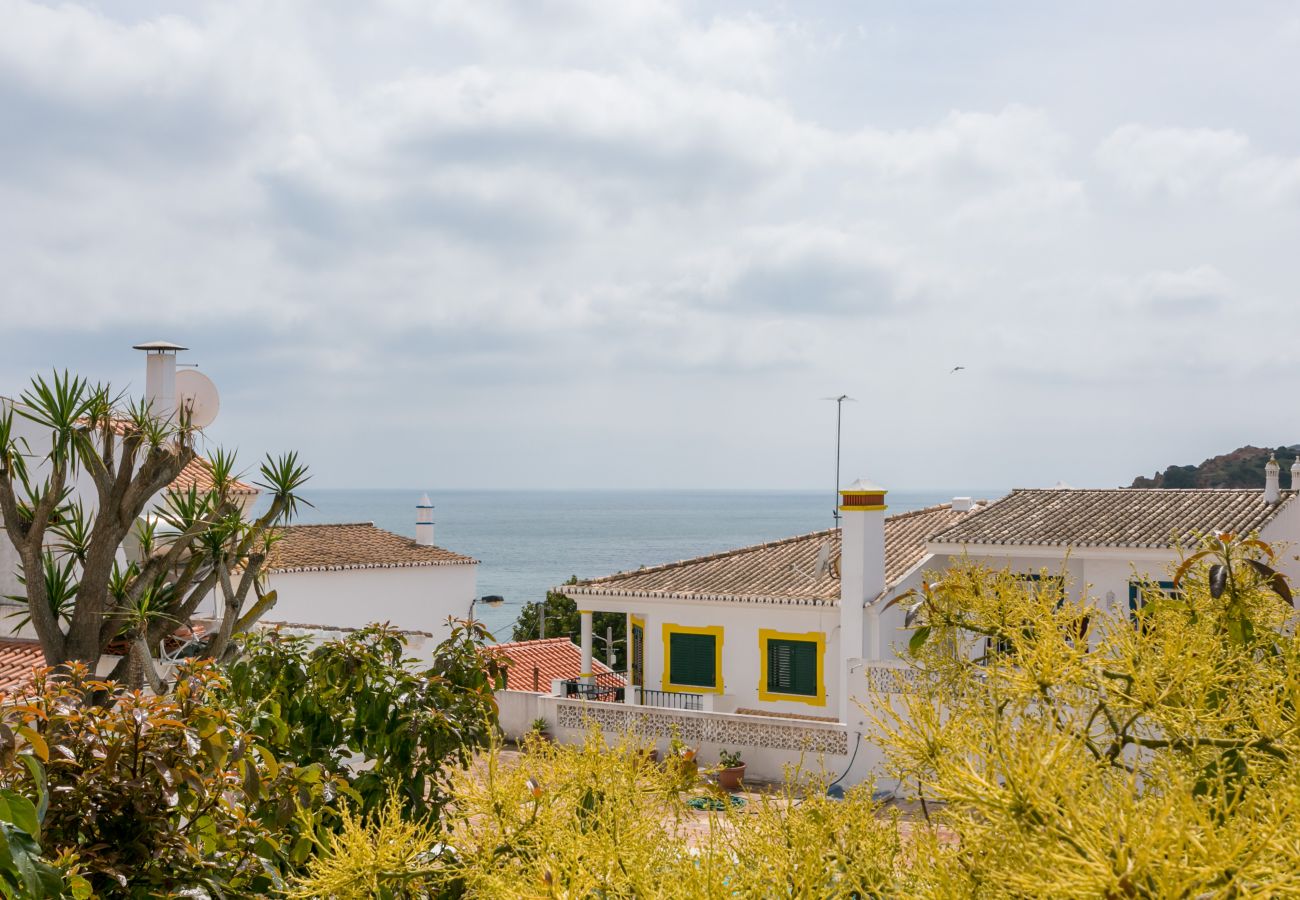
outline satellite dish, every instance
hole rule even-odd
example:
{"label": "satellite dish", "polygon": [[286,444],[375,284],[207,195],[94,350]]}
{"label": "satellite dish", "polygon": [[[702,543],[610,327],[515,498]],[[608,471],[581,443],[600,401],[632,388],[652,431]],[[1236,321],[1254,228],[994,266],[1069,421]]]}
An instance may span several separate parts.
{"label": "satellite dish", "polygon": [[186,411],[191,416],[191,424],[197,428],[205,427],[215,420],[220,408],[219,394],[213,382],[205,375],[194,369],[184,369],[177,372],[175,378],[175,393],[177,409]]}

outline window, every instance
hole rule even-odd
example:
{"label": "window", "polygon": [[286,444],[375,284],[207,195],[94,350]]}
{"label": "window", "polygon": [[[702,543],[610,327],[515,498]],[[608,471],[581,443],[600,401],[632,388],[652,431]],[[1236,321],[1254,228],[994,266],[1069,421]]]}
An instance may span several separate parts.
{"label": "window", "polygon": [[824,668],[825,635],[819,632],[792,634],[763,629],[759,631],[760,672],[759,699],[769,701],[792,701],[820,705],[825,705]]}
{"label": "window", "polygon": [[[1059,610],[1066,600],[1064,577],[1059,575],[1045,576],[1039,573],[1023,573],[1016,576],[1026,590],[1036,595],[1048,594],[1057,596],[1056,607]],[[985,639],[986,656],[1011,654],[1016,651],[1013,641],[1005,638],[996,640],[990,637]],[[1079,637],[1086,637],[1088,622],[1086,616],[1079,625]]]}
{"label": "window", "polygon": [[679,626],[665,623],[663,627],[665,653],[663,687],[664,691],[703,692],[722,693],[721,652],[723,630],[721,626],[698,627]]}
{"label": "window", "polygon": [[1148,595],[1153,587],[1167,596],[1175,598],[1179,596],[1180,592],[1171,581],[1130,581],[1128,587],[1128,601],[1130,618],[1136,623],[1142,607],[1146,605],[1147,599],[1143,594],[1143,589],[1146,588]]}

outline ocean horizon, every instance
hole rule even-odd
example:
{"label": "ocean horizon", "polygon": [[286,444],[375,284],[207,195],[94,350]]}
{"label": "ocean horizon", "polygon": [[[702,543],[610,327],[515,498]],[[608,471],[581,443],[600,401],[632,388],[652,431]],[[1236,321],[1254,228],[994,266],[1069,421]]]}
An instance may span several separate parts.
{"label": "ocean horizon", "polygon": [[[302,524],[365,522],[414,538],[416,502],[427,491],[434,505],[436,545],[478,559],[478,596],[501,595],[506,601],[498,607],[479,605],[474,612],[500,642],[510,640],[511,627],[525,605],[543,600],[547,590],[574,576],[588,578],[681,560],[832,527],[833,499],[828,491],[713,489],[637,489],[526,490],[309,488],[295,522]],[[1006,490],[930,490],[892,490],[888,496],[890,512],[905,512],[967,496],[983,499],[1002,496]]]}

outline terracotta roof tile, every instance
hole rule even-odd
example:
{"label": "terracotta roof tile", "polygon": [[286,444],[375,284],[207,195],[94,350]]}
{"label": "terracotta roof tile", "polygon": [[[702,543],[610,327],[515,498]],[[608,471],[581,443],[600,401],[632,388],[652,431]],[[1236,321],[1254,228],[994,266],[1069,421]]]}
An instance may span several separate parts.
{"label": "terracotta roof tile", "polygon": [[279,529],[280,538],[272,547],[265,571],[272,573],[477,564],[475,559],[435,546],[417,544],[413,539],[378,528],[371,523],[348,523],[342,524],[301,525],[286,526]]}
{"label": "terracotta roof tile", "polygon": [[[742,600],[793,605],[837,605],[840,591],[837,565],[820,577],[814,577],[822,547],[829,543],[829,559],[838,560],[841,548],[839,531],[832,529],[669,564],[622,573],[555,588],[566,594],[647,595],[706,600]],[[893,585],[925,559],[927,538],[971,514],[945,504],[886,517],[886,583]]]}
{"label": "terracotta roof tile", "polygon": [[[504,643],[487,648],[489,652],[505,656],[510,662],[507,672],[507,690],[549,693],[553,679],[575,679],[581,674],[581,650],[568,636],[538,640]],[[624,680],[598,659],[593,657],[593,673],[598,684],[609,687],[623,686]],[[534,684],[534,669],[536,669],[536,684]]]}
{"label": "terracotta roof tile", "polygon": [[[211,490],[213,486],[210,462],[202,457],[197,457],[185,466],[169,486],[169,490],[178,491],[188,491],[192,486],[202,493]],[[231,488],[232,495],[254,496],[260,493],[257,487],[234,479]]]}
{"label": "terracotta roof tile", "polygon": [[1043,546],[1169,548],[1194,543],[1196,534],[1221,530],[1244,534],[1259,530],[1296,496],[1294,491],[1283,491],[1281,503],[1265,504],[1260,489],[1143,489],[1123,488],[1102,490],[1080,489],[1020,489],[933,536],[932,542],[963,545],[1028,545]]}
{"label": "terracotta roof tile", "polygon": [[31,680],[34,668],[45,667],[45,659],[39,643],[35,641],[12,639],[0,639],[0,691],[13,691],[27,686]]}

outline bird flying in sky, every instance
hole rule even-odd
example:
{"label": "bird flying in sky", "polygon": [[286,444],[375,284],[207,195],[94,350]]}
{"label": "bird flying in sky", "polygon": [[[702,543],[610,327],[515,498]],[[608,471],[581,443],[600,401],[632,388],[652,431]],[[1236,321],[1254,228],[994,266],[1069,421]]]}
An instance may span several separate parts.
{"label": "bird flying in sky", "polygon": [[965,369],[965,366],[956,366],[951,369],[950,374],[954,374]]}

